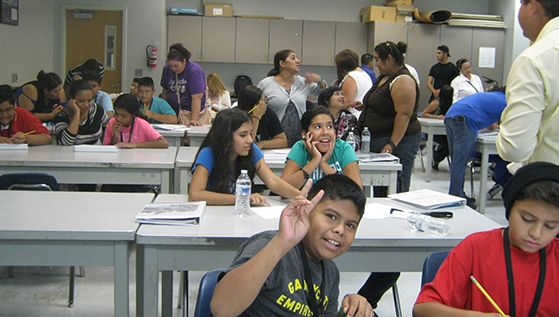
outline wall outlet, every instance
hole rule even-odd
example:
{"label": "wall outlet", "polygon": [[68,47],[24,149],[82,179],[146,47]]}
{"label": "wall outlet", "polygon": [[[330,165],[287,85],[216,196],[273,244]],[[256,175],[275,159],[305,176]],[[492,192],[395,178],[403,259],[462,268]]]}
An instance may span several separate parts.
{"label": "wall outlet", "polygon": [[135,77],[143,77],[143,69],[135,69]]}
{"label": "wall outlet", "polygon": [[17,83],[18,81],[18,74],[16,73],[12,73],[12,83]]}

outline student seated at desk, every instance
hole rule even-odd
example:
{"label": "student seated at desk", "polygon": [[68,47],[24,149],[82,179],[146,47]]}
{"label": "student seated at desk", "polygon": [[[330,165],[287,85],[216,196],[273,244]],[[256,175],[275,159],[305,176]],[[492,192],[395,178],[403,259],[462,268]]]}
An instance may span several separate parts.
{"label": "student seated at desk", "polygon": [[54,73],[45,73],[42,69],[37,76],[37,80],[26,83],[16,90],[16,98],[18,107],[28,110],[43,122],[51,122],[56,114],[63,110],[66,106],[66,96],[62,87],[62,81],[58,75]]}
{"label": "student seated at desk", "polygon": [[115,116],[109,122],[106,129],[103,144],[106,145],[115,145],[120,148],[168,148],[168,141],[148,123],[147,118],[140,110],[140,104],[135,96],[131,94],[123,94],[116,99],[114,104]]}
{"label": "student seated at desk", "polygon": [[501,316],[497,309],[473,282],[471,276],[475,278],[504,314],[512,316],[559,316],[559,307],[556,302],[559,295],[559,241],[556,237],[559,233],[559,166],[545,162],[537,162],[525,166],[517,171],[503,191],[503,201],[509,223],[508,227],[473,234],[467,237],[451,251],[440,267],[433,281],[423,286],[413,309],[413,317],[431,316]]}
{"label": "student seated at desk", "polygon": [[241,246],[233,262],[216,286],[211,303],[212,313],[216,316],[291,316],[295,315],[308,316],[360,316],[373,317],[373,311],[366,299],[356,294],[345,295],[341,308],[338,312],[339,280],[339,271],[332,260],[347,251],[354,240],[359,223],[363,215],[366,200],[359,185],[345,175],[330,175],[318,181],[309,191],[310,180],[301,192],[303,196],[307,190],[310,201],[300,196],[287,206],[282,212],[279,225],[279,231],[265,231],[251,237]]}
{"label": "student seated at desk", "polygon": [[69,95],[70,99],[66,109],[58,114],[54,119],[55,126],[54,126],[58,144],[63,145],[101,144],[101,138],[103,131],[103,127],[109,120],[103,108],[93,102],[94,95],[93,89],[87,80],[82,79],[73,82],[69,90]]}
{"label": "student seated at desk", "polygon": [[8,85],[0,85],[0,143],[18,144],[41,145],[49,144],[52,142],[50,133],[42,124],[40,120],[27,110],[15,106],[15,95],[13,89]]}
{"label": "student seated at desk", "polygon": [[[301,192],[274,174],[267,165],[259,148],[254,144],[251,136],[252,124],[250,115],[246,112],[236,108],[219,111],[211,128],[201,145],[191,169],[193,175],[189,192],[189,201],[200,201],[204,200],[210,205],[233,205],[235,201],[235,190],[236,180],[242,170],[247,170],[252,181],[256,173],[270,190],[284,197],[292,199],[299,195]],[[262,205],[267,204],[266,199],[258,193],[252,193],[250,199],[251,205]]]}
{"label": "student seated at desk", "polygon": [[154,96],[156,90],[153,79],[150,77],[144,77],[139,80],[138,87],[138,92],[141,103],[142,112],[148,117],[150,123],[178,124],[178,117],[173,109],[166,100]]}
{"label": "student seated at desk", "polygon": [[[341,87],[328,87],[321,92],[318,99],[318,105],[328,108],[334,119],[334,127],[336,135],[336,138],[341,139],[345,141],[350,131],[354,130],[354,135],[357,130],[357,118],[347,109],[351,108],[345,104],[343,91]],[[355,136],[357,143],[360,144],[360,136],[357,132]]]}
{"label": "student seated at desk", "polygon": [[310,177],[314,181],[320,180],[323,176],[337,173],[342,173],[353,179],[362,189],[362,180],[358,165],[358,160],[353,149],[347,142],[336,138],[336,132],[334,128],[334,120],[330,112],[327,108],[319,106],[310,109],[305,112],[301,118],[302,134],[302,139],[293,145],[293,147],[287,157],[285,168],[282,174],[282,178],[297,188],[301,188]]}
{"label": "student seated at desk", "polygon": [[253,128],[251,135],[256,145],[261,149],[275,149],[287,147],[287,137],[276,114],[272,110],[268,109],[266,102],[266,97],[260,89],[251,85],[247,85],[239,92],[238,101],[238,108],[245,111],[249,112],[252,118],[252,124]]}

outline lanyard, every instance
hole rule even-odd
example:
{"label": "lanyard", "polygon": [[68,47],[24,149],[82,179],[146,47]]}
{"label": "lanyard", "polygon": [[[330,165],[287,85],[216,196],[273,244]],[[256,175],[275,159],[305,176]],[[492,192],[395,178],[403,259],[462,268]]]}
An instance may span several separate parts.
{"label": "lanyard", "polygon": [[[506,266],[509,295],[509,311],[511,317],[516,317],[516,307],[515,296],[514,281],[510,248],[509,233],[509,229],[508,227],[504,229],[503,238],[504,249]],[[536,291],[532,305],[528,317],[535,317],[539,304],[543,290],[545,280],[546,270],[546,252],[545,247],[539,250],[540,256],[540,269]]]}
{"label": "lanyard", "polygon": [[[136,119],[135,116],[132,122],[130,130],[128,143],[131,143],[131,139],[133,131],[135,120]],[[121,129],[120,136],[121,143],[124,143],[123,138],[122,130]]]}
{"label": "lanyard", "polygon": [[325,274],[325,266],[324,261],[320,261],[321,268],[322,272],[322,279],[320,285],[320,295],[318,301],[318,305],[314,295],[315,294],[311,276],[310,269],[304,246],[301,241],[298,245],[299,251],[303,264],[305,281],[309,291],[305,293],[306,299],[310,309],[312,312],[314,317],[324,317],[324,309],[323,302],[325,297],[324,282],[326,277]]}

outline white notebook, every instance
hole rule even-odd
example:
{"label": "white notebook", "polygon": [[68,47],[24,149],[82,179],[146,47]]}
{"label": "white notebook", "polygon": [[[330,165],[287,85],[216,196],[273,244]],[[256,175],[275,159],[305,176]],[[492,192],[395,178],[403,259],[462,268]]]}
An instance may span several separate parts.
{"label": "white notebook", "polygon": [[388,195],[389,198],[405,203],[418,208],[425,209],[435,209],[449,207],[462,206],[465,204],[466,200],[463,198],[427,189],[423,189],[421,190],[413,191],[402,193]]}
{"label": "white notebook", "polygon": [[3,143],[1,144],[0,145],[0,150],[27,150],[28,148],[28,144],[13,144]]}
{"label": "white notebook", "polygon": [[116,146],[108,145],[75,145],[74,147],[74,151],[77,152],[99,152],[112,153],[116,153],[118,149]]}

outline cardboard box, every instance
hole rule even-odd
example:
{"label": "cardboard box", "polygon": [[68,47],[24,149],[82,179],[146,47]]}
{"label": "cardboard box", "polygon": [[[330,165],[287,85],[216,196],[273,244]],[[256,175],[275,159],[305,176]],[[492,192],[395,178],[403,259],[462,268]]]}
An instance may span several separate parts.
{"label": "cardboard box", "polygon": [[232,3],[222,3],[206,2],[204,3],[205,7],[205,16],[213,16],[228,17],[232,17]]}
{"label": "cardboard box", "polygon": [[413,5],[398,5],[394,8],[396,8],[396,15],[395,22],[411,22],[413,21],[413,17],[414,11],[415,9]]}
{"label": "cardboard box", "polygon": [[414,1],[415,0],[386,0],[386,6],[390,6],[405,5],[413,5]]}
{"label": "cardboard box", "polygon": [[379,21],[394,22],[396,15],[396,7],[378,6],[368,6],[370,7],[365,7],[361,9],[360,14],[361,18],[361,22],[365,23],[370,22]]}

